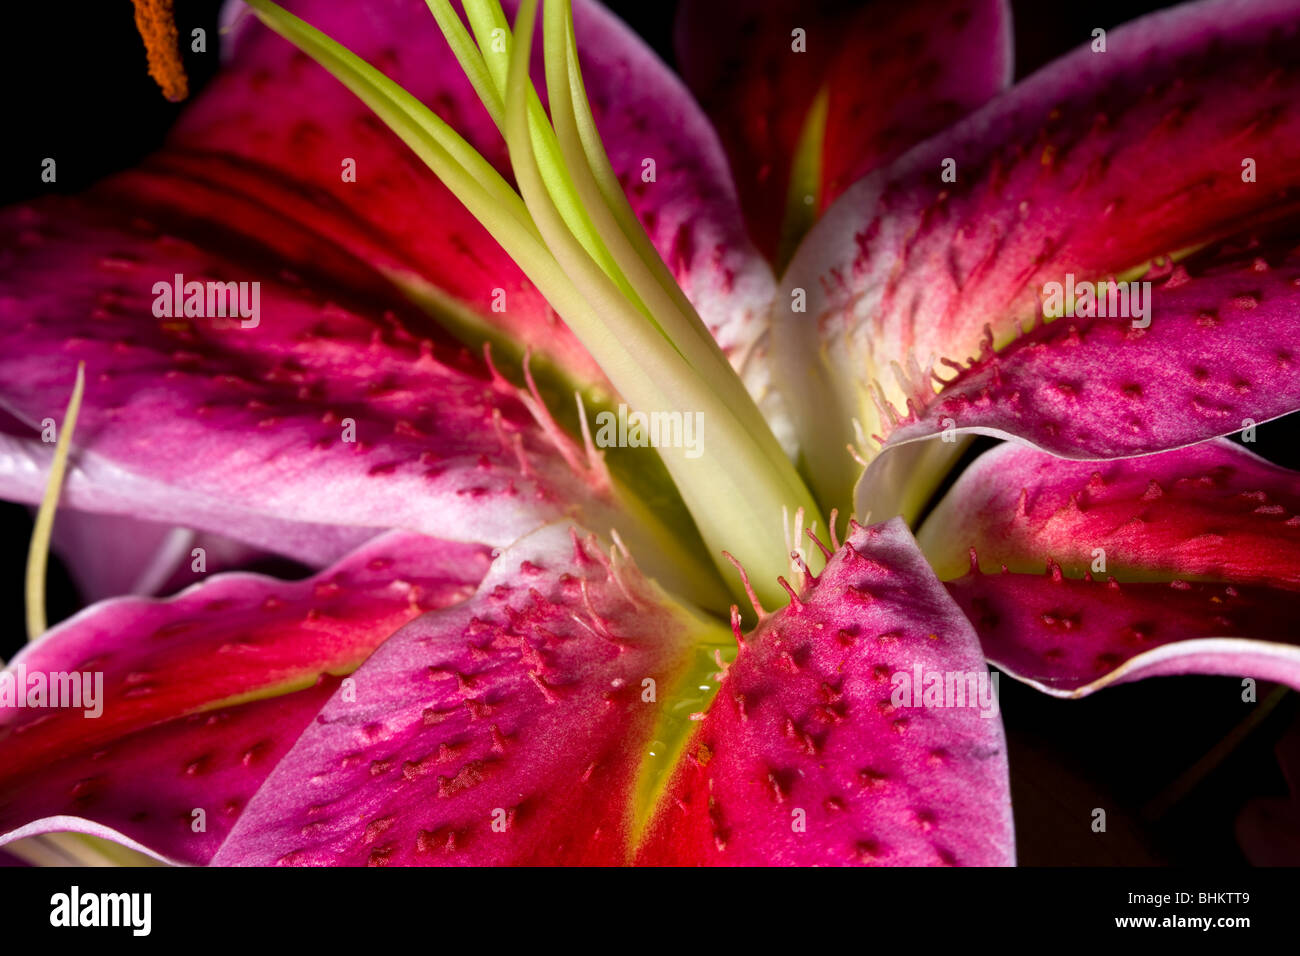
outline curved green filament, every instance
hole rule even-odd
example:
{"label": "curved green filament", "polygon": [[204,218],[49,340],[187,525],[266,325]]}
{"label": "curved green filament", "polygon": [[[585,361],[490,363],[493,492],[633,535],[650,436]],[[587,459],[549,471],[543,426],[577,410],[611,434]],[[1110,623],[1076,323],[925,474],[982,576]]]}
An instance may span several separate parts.
{"label": "curved green filament", "polygon": [[[651,316],[596,230],[529,79],[529,63],[537,1],[523,2],[513,36],[497,34],[509,51],[503,97],[505,134],[522,199],[467,143],[412,96],[343,47],[268,0],[248,1],[270,27],[314,57],[378,114],[444,182],[511,257],[572,330],[628,404],[641,411],[700,412],[704,420],[703,453],[692,459],[684,448],[662,447],[657,450],[709,549],[711,559],[736,597],[743,594],[737,574],[721,556],[724,547],[745,564],[761,599],[779,605],[785,595],[775,578],[790,571],[781,513],[803,509],[807,526],[820,519],[813,498],[783,455],[773,453],[775,441],[725,359],[703,372],[684,357],[683,348],[703,364],[709,353],[701,347],[702,324],[677,327],[683,310],[666,309],[671,335]],[[480,45],[501,27],[496,3],[467,0],[466,7]],[[485,68],[498,84],[498,55],[485,51]],[[652,291],[662,283],[643,283],[644,270],[634,270],[650,301],[663,301]],[[581,210],[582,229],[564,215],[565,205]],[[597,149],[598,138],[583,149]],[[617,231],[629,235],[625,223]]]}
{"label": "curved green filament", "polygon": [[61,424],[58,429],[56,446],[46,487],[34,524],[27,560],[25,582],[27,640],[33,641],[47,630],[47,620],[45,609],[46,572],[54,517],[61,491],[72,439],[84,391],[84,362],[78,363],[74,387]]}
{"label": "curved green filament", "polygon": [[504,106],[500,91],[477,45],[451,6],[449,0],[426,0],[427,5],[448,42],[458,62],[498,129],[502,129],[504,122]]}
{"label": "curved green filament", "polygon": [[547,0],[545,7],[545,62],[548,96],[557,136],[575,185],[624,274],[695,371],[708,378],[734,414],[762,445],[778,474],[788,467],[784,454],[749,393],[646,235],[618,182],[596,128],[578,68],[571,4],[566,0]]}
{"label": "curved green filament", "polygon": [[[598,343],[588,344],[580,328],[574,330],[634,409],[700,409],[711,423],[707,450],[699,459],[687,459],[682,449],[662,448],[658,450],[712,552],[716,564],[734,586],[737,578],[720,554],[734,543],[745,550],[744,562],[764,594],[775,601],[782,592],[775,578],[788,570],[788,553],[776,507],[803,508],[807,521],[817,520],[818,510],[811,497],[786,462],[792,482],[788,483],[712,388],[676,352],[617,349],[603,356]],[[521,192],[558,263],[603,321],[635,339],[619,341],[622,346],[648,341],[631,306],[584,254],[579,243],[567,232],[543,184],[526,123],[527,66],[538,0],[523,0],[517,18],[506,98],[507,142]]]}
{"label": "curved green filament", "polygon": [[463,0],[463,6],[498,93],[504,101],[510,58],[509,38],[511,33],[507,19],[498,0]]}
{"label": "curved green filament", "polygon": [[[527,102],[530,131],[544,182],[568,229],[583,245],[586,251],[619,287],[622,293],[640,309],[647,320],[657,325],[654,315],[641,301],[603,240],[603,234],[592,221],[589,212],[573,182],[555,135],[539,97],[529,82],[527,88]],[[465,5],[482,59],[494,85],[494,92],[489,99],[479,94],[489,112],[504,97],[513,37],[499,3],[495,0],[469,0]],[[435,14],[447,40],[460,61],[459,47],[469,39],[447,0],[442,0],[438,5],[445,8],[441,18]],[[479,85],[470,77],[477,93]],[[428,0],[432,9],[436,0]]]}

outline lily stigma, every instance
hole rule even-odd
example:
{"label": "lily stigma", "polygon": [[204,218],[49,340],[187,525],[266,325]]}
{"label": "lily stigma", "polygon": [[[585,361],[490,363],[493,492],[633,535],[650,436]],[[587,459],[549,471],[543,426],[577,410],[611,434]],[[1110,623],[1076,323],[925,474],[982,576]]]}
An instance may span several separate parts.
{"label": "lily stigma", "polygon": [[[435,0],[377,5],[247,0],[226,14],[226,67],[182,116],[159,154],[75,197],[51,197],[5,209],[0,284],[0,495],[40,506],[28,569],[29,641],[0,680],[0,841],[13,851],[209,865],[742,864],[1009,865],[1017,859],[999,678],[1070,698],[1142,678],[1196,672],[1300,686],[1300,639],[1286,620],[1300,577],[1300,479],[1226,439],[1300,408],[1300,367],[1291,344],[1300,321],[1300,3],[1199,0],[1116,29],[1012,86],[1010,8],[997,0],[951,0],[806,11],[796,4],[683,3],[683,73],[715,96],[709,120],[684,86],[613,16],[590,0]],[[49,629],[43,611],[45,554],[84,519],[140,528],[133,583]],[[139,2],[152,75],[171,99],[186,94],[168,3]],[[270,551],[315,572],[290,582],[237,570]],[[711,37],[750,36],[752,65],[720,57]],[[95,688],[94,707],[70,705],[75,688]]]}

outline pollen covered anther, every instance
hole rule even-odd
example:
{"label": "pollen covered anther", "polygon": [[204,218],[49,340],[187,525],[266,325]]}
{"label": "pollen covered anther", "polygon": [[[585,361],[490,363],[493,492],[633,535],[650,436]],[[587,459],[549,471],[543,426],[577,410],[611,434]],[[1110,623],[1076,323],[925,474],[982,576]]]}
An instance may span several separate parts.
{"label": "pollen covered anther", "polygon": [[184,100],[188,94],[188,83],[180,53],[178,35],[174,19],[173,0],[133,0],[136,26],[144,42],[148,58],[149,73],[159,86],[166,98],[173,103]]}

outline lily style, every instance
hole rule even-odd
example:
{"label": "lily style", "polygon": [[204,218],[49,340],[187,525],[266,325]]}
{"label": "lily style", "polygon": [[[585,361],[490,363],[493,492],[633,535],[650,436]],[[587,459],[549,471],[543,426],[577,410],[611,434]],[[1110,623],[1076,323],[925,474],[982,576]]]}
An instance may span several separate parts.
{"label": "lily style", "polygon": [[[1011,16],[1004,0],[915,0],[909,3],[684,0],[676,35],[683,80],[594,0],[246,1],[224,11],[223,69],[182,114],[161,152],[76,196],[43,198],[0,211],[0,496],[40,506],[32,545],[28,643],[4,673],[103,677],[97,707],[0,706],[0,840],[13,851],[81,833],[175,864],[1010,865],[1016,861],[1007,748],[995,689],[1015,679],[1062,698],[1159,675],[1214,674],[1300,686],[1300,477],[1247,451],[1255,425],[1300,409],[1300,6],[1295,0],[1199,0],[1084,38],[1079,49],[1012,86]],[[41,574],[50,540],[95,604],[46,629]],[[156,77],[182,89],[168,55],[165,4],[141,0]],[[1142,288],[1140,316],[1082,307],[1057,290]],[[312,576],[292,581],[237,570],[266,552],[310,566]],[[633,440],[636,422],[691,423],[694,440]]]}

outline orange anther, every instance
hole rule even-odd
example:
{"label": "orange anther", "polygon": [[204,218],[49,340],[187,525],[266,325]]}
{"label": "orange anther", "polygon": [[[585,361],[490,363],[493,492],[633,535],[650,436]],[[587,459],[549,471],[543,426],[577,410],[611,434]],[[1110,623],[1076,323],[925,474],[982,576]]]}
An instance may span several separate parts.
{"label": "orange anther", "polygon": [[179,49],[178,36],[173,13],[173,0],[134,0],[136,26],[144,42],[148,56],[149,72],[169,101],[176,102],[183,100],[188,94],[188,84]]}

